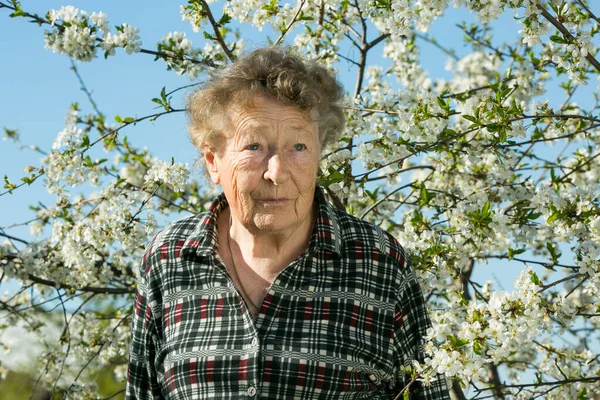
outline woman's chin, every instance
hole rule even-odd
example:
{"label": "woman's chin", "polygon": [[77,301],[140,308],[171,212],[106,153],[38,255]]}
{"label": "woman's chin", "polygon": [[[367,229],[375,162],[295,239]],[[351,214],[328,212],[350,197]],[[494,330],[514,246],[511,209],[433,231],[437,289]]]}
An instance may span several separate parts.
{"label": "woman's chin", "polygon": [[260,232],[265,233],[275,233],[285,231],[289,229],[293,229],[299,225],[296,215],[289,212],[284,213],[282,212],[279,213],[275,212],[273,213],[263,213],[256,215],[253,220],[255,228]]}

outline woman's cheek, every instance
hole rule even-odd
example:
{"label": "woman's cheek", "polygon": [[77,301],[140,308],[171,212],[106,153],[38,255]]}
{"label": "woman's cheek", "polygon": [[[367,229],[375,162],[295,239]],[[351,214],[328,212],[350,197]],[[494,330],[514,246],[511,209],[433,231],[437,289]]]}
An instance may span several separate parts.
{"label": "woman's cheek", "polygon": [[240,160],[241,167],[250,170],[254,170],[260,166],[264,158],[263,152],[257,151],[253,152],[249,152],[243,156]]}

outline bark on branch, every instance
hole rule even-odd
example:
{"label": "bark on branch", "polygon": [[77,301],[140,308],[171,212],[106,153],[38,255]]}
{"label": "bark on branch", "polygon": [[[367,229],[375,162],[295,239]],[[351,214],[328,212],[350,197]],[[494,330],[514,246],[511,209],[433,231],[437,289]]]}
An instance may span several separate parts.
{"label": "bark on branch", "polygon": [[[537,6],[538,9],[541,10],[541,15],[546,19],[562,33],[564,37],[571,41],[576,41],[576,39],[568,30],[564,25],[548,12],[542,5],[538,3]],[[598,62],[592,54],[588,53],[585,57],[588,62],[593,65],[598,72],[600,72],[600,62]]]}

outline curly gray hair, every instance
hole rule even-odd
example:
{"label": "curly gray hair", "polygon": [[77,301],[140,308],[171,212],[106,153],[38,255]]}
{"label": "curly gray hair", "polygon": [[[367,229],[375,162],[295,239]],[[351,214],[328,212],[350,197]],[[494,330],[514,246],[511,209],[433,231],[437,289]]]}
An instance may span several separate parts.
{"label": "curly gray hair", "polygon": [[317,63],[304,60],[279,47],[274,46],[258,49],[237,60],[225,69],[219,71],[201,87],[188,96],[187,114],[189,122],[188,128],[192,143],[202,153],[205,145],[220,152],[225,136],[224,131],[229,125],[222,121],[229,121],[227,114],[232,106],[246,107],[258,94],[273,98],[285,104],[295,105],[302,110],[306,110],[318,125],[321,148],[337,139],[344,129],[345,117],[340,103],[344,94],[343,88],[332,73]]}

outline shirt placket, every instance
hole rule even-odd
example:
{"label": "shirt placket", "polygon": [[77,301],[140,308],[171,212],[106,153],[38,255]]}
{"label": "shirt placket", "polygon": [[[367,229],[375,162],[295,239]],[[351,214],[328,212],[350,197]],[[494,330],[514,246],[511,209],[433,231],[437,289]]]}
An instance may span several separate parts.
{"label": "shirt placket", "polygon": [[[257,333],[257,341],[259,348],[259,358],[262,362],[264,342],[268,336],[271,328],[277,318],[281,307],[286,307],[283,303],[282,289],[295,290],[294,282],[301,282],[303,264],[306,263],[306,259],[311,256],[312,252],[308,251],[304,255],[295,260],[278,275],[269,288],[262,305],[255,325]],[[257,389],[259,392],[263,390],[261,379],[260,385]],[[261,370],[260,368],[261,378],[263,372],[261,362]],[[272,396],[273,392],[268,394]]]}
{"label": "shirt placket", "polygon": [[244,301],[242,296],[238,293],[238,297],[241,303],[244,321],[245,334],[243,340],[245,341],[244,346],[247,349],[248,353],[245,387],[240,387],[241,392],[245,390],[245,398],[254,399],[260,397],[259,389],[260,387],[261,373],[262,367],[259,335],[253,317]]}
{"label": "shirt placket", "polygon": [[260,343],[258,332],[255,322],[244,299],[235,286],[232,279],[229,275],[227,269],[219,255],[215,253],[213,256],[212,265],[215,265],[220,272],[227,277],[227,284],[232,293],[236,295],[239,303],[239,307],[243,322],[242,346],[247,352],[246,357],[239,360],[238,373],[239,391],[241,398],[254,399],[259,398],[261,364]]}

